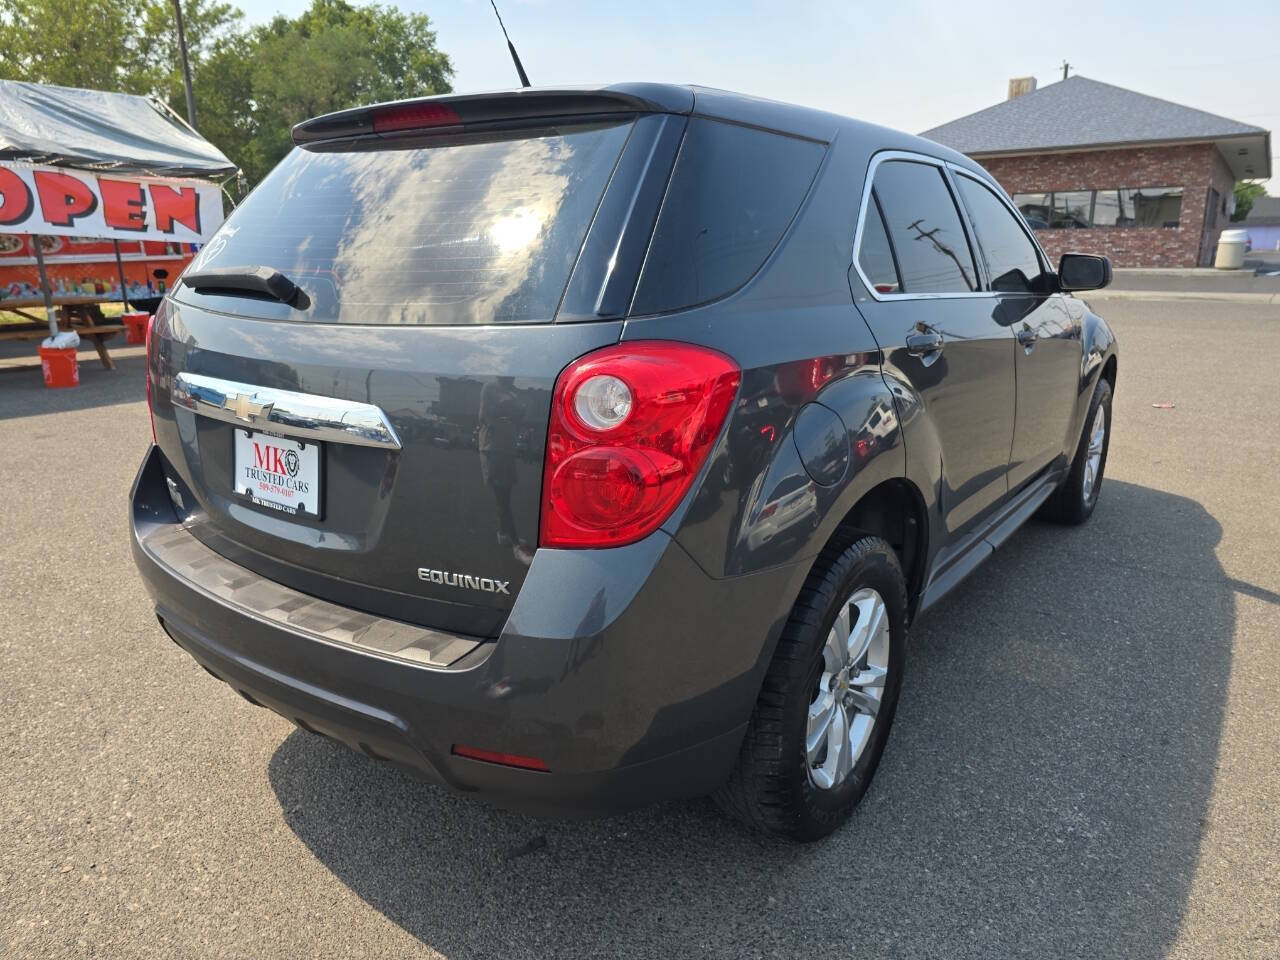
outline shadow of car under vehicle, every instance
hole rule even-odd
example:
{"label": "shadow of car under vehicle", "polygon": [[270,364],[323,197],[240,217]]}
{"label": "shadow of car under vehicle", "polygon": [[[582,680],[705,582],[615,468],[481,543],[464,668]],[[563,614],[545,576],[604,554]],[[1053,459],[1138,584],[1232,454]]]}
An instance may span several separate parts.
{"label": "shadow of car under vehicle", "polygon": [[290,828],[357,895],[418,939],[450,958],[593,955],[912,955],[1163,956],[1177,932],[1195,870],[1224,711],[1234,628],[1233,588],[1214,556],[1221,529],[1200,503],[1110,479],[1091,524],[1077,529],[1030,524],[912,631],[903,696],[884,762],[869,793],[849,824],[821,844],[799,847],[742,833],[705,803],[667,804],[614,819],[581,823],[547,823],[487,808],[301,731],[289,735],[272,756],[268,774]]}

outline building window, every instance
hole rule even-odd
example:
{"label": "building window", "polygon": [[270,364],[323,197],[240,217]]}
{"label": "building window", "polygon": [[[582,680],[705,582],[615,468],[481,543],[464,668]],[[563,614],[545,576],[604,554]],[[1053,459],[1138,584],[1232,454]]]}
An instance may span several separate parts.
{"label": "building window", "polygon": [[1177,227],[1179,223],[1183,191],[1181,187],[1148,187],[1131,190],[1120,190],[1122,199],[1128,199],[1132,205],[1134,226],[1167,227]]}
{"label": "building window", "polygon": [[1183,192],[1181,187],[1104,188],[1094,191],[1073,191],[1013,194],[1013,200],[1033,229],[1097,227],[1175,227],[1179,226]]}
{"label": "building window", "polygon": [[1035,229],[1043,229],[1049,226],[1052,216],[1052,193],[1021,193],[1013,195],[1013,201],[1023,215],[1029,226]]}
{"label": "building window", "polygon": [[1086,228],[1092,226],[1092,206],[1093,194],[1090,190],[1053,193],[1053,215],[1049,226],[1056,229],[1069,228]]}

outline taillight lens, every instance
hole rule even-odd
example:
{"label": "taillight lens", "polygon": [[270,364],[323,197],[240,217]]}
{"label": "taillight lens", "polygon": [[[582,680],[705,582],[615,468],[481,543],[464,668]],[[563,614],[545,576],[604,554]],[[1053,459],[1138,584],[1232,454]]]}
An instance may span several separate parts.
{"label": "taillight lens", "polygon": [[[156,319],[156,314],[152,314],[148,320],[145,339],[146,365],[146,401],[150,420],[153,443],[156,443],[156,433],[154,419],[154,413],[152,405],[152,364],[153,360],[152,349],[152,334]],[[158,309],[164,309],[162,304]]]}
{"label": "taillight lens", "polygon": [[544,471],[539,545],[553,547],[600,547],[621,545],[641,539],[663,523],[690,487],[723,426],[742,375],[733,359],[707,348],[669,341],[621,343],[581,357],[562,372],[554,389]]}

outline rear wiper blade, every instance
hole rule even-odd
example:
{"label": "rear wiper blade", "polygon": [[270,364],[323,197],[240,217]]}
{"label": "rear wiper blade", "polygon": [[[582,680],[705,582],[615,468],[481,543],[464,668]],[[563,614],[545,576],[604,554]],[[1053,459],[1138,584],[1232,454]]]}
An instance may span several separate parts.
{"label": "rear wiper blade", "polygon": [[246,293],[269,298],[301,310],[308,309],[310,301],[305,292],[280,271],[270,267],[231,266],[188,271],[181,276],[182,283],[195,290],[206,292]]}

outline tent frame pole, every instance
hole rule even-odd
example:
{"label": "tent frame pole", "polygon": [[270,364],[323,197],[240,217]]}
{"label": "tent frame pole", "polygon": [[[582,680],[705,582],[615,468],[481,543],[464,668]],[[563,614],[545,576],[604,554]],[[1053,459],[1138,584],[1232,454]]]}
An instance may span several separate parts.
{"label": "tent frame pole", "polygon": [[122,301],[125,314],[131,311],[127,292],[127,284],[123,267],[119,240],[114,238],[112,239],[115,257],[120,285]]}
{"label": "tent frame pole", "polygon": [[32,234],[32,241],[41,288],[46,310],[46,314],[51,336],[56,336],[58,332],[57,315],[52,298],[52,293],[47,274],[42,249],[42,235]]}

